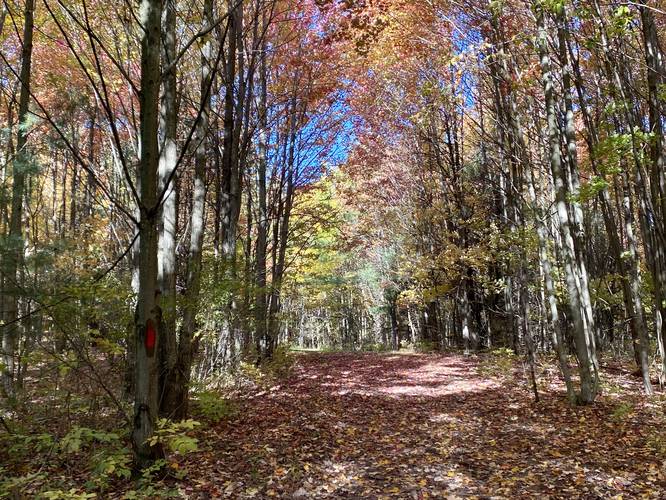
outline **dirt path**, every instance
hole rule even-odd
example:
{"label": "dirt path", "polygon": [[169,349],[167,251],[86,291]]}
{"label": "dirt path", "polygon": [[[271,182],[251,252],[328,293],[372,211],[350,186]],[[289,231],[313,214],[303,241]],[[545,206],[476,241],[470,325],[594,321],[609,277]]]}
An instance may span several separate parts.
{"label": "dirt path", "polygon": [[285,383],[241,402],[237,417],[201,433],[201,452],[188,461],[190,484],[186,492],[193,497],[260,498],[453,498],[478,496],[482,498],[666,498],[666,440],[662,403],[627,396],[616,379],[607,383],[625,402],[622,406],[614,395],[605,395],[593,407],[569,409],[556,391],[545,395],[542,402],[535,405],[521,380],[479,376],[478,360],[461,356],[310,354],[300,356],[295,372]]}

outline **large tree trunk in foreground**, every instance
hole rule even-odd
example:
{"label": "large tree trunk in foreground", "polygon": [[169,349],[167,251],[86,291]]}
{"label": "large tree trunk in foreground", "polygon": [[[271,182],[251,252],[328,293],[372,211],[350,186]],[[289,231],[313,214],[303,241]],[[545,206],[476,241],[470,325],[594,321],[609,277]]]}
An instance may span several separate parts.
{"label": "large tree trunk in foreground", "polygon": [[141,44],[140,140],[141,145],[139,170],[140,184],[139,259],[139,290],[135,318],[136,365],[135,370],[135,396],[132,440],[137,467],[143,468],[151,464],[161,453],[159,447],[149,445],[148,440],[153,434],[159,407],[159,336],[160,314],[157,302],[157,248],[158,236],[157,225],[158,217],[156,204],[157,198],[157,178],[159,158],[158,137],[158,105],[160,82],[160,50],[161,0],[142,0],[140,8],[143,33]]}
{"label": "large tree trunk in foreground", "polygon": [[4,360],[3,385],[5,393],[11,397],[14,393],[15,360],[19,329],[18,314],[18,298],[20,290],[20,264],[23,259],[23,236],[22,231],[23,203],[27,173],[32,160],[27,150],[28,124],[30,93],[35,0],[26,0],[24,12],[24,24],[22,58],[20,76],[21,92],[20,90],[18,117],[19,122],[15,157],[13,163],[13,178],[11,212],[8,239],[8,250],[3,257],[4,270],[3,305],[3,327],[2,348]]}

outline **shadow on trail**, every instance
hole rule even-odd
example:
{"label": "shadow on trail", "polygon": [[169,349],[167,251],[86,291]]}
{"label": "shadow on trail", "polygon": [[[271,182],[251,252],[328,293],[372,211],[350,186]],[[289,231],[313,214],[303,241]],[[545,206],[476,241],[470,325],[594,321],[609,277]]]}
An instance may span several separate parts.
{"label": "shadow on trail", "polygon": [[293,376],[278,388],[255,395],[243,403],[238,417],[217,427],[209,445],[216,462],[214,484],[203,494],[233,497],[332,498],[424,498],[445,496],[589,498],[648,495],[657,498],[665,486],[663,464],[646,445],[649,430],[631,420],[621,423],[610,418],[615,406],[602,403],[588,408],[571,409],[557,396],[547,395],[542,403],[534,404],[521,382],[504,382],[479,376],[476,358],[451,355],[310,354],[301,356]]}

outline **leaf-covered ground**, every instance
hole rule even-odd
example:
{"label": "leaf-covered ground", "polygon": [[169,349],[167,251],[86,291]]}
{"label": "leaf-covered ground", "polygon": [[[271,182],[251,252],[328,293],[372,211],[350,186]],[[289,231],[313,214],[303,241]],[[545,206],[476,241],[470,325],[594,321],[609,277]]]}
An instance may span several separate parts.
{"label": "leaf-covered ground", "polygon": [[276,387],[252,394],[239,402],[236,416],[199,433],[201,451],[187,459],[188,485],[182,490],[190,497],[269,498],[472,498],[664,498],[666,494],[666,440],[663,398],[648,400],[639,396],[635,380],[626,373],[616,370],[604,373],[604,393],[593,407],[568,408],[557,385],[548,388],[547,373],[542,373],[542,401],[535,404],[520,372],[503,376],[482,359],[457,355],[361,354],[309,354],[300,356],[292,376]]}

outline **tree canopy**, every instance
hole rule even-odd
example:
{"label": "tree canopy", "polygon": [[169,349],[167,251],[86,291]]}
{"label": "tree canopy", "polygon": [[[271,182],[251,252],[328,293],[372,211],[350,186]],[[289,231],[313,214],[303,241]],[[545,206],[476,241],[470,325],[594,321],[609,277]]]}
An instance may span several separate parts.
{"label": "tree canopy", "polygon": [[[666,2],[657,0],[142,0],[133,3],[90,0],[4,0],[0,6],[0,444],[0,496],[58,498],[125,497],[195,496],[183,467],[198,453],[208,465],[227,443],[226,467],[240,460],[239,479],[212,481],[196,494],[235,497],[414,497],[449,495],[655,496],[666,487],[663,420],[653,409],[662,406],[666,372]],[[509,430],[516,408],[528,409],[519,422],[541,437],[548,421],[559,433],[541,450],[517,438],[504,454],[482,432],[484,421],[501,436]],[[574,452],[573,440],[597,440],[588,465],[568,462],[560,470],[579,479],[544,481],[547,459]],[[270,447],[305,411],[316,440],[294,455]],[[598,447],[617,423],[638,458],[625,471],[621,451],[613,447],[606,470]],[[418,458],[404,458],[404,475],[389,465],[389,450],[419,449]],[[390,413],[404,412],[420,424],[415,441],[405,445],[410,423]],[[370,463],[362,457],[375,437],[388,447]],[[68,478],[48,461],[56,453],[75,472]],[[366,421],[356,414],[368,406],[367,395],[380,409]],[[350,396],[348,423],[337,396]],[[340,425],[330,429],[322,412],[335,414]],[[443,404],[452,405],[446,421],[436,421]],[[594,479],[579,475],[579,466],[596,470]],[[504,468],[513,474],[507,485],[499,479]],[[42,465],[29,466],[31,455],[41,457]],[[542,468],[529,469],[531,453]],[[394,435],[386,420],[398,418]]]}

